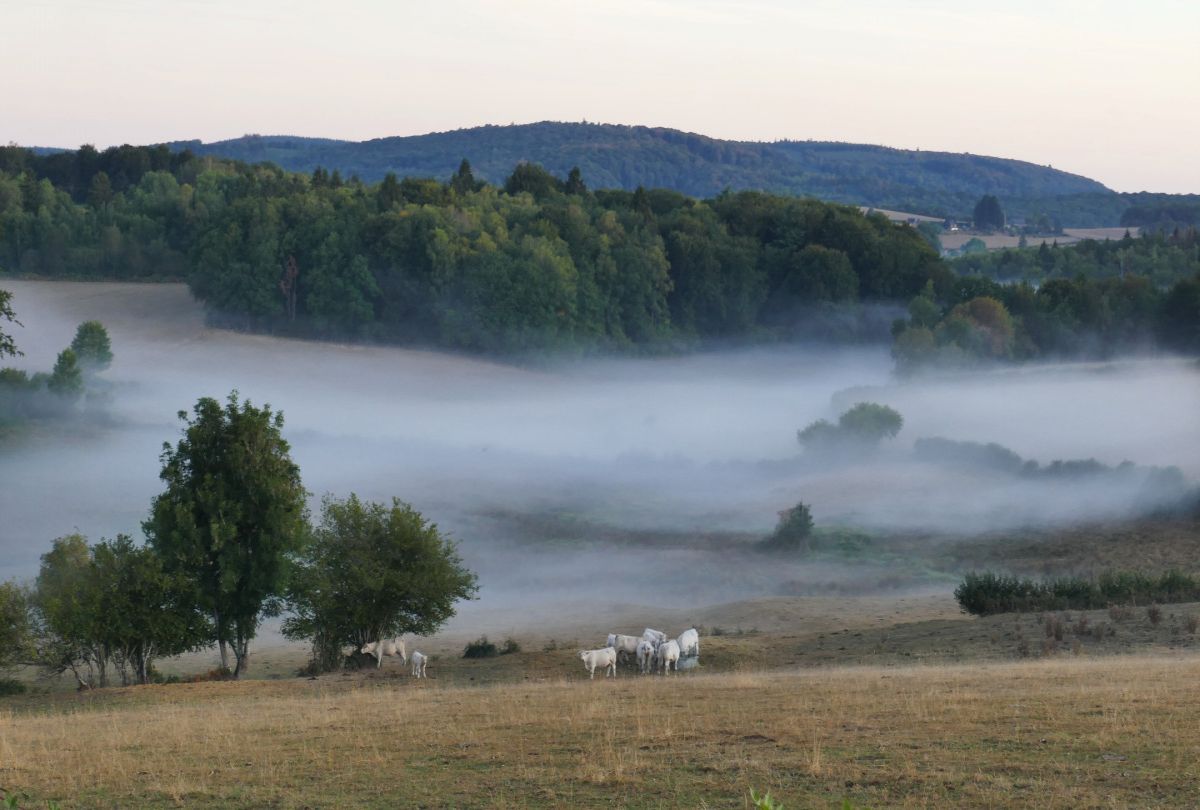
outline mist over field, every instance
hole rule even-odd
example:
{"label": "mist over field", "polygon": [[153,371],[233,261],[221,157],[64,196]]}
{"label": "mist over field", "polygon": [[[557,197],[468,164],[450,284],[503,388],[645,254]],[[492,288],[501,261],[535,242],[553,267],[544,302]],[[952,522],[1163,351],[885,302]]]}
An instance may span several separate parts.
{"label": "mist over field", "polygon": [[[1200,369],[1193,363],[1167,358],[1097,364],[1045,365],[898,383],[886,345],[843,348],[791,345],[674,357],[572,360],[519,367],[443,353],[286,340],[204,328],[203,312],[183,286],[4,281],[24,328],[14,328],[24,369],[47,370],[82,320],[100,319],[112,337],[111,402],[67,435],[41,433],[13,442],[0,458],[0,578],[30,576],[53,538],[78,530],[92,538],[139,531],[158,482],[160,446],[179,437],[177,414],[205,395],[223,399],[234,387],[246,398],[284,410],[286,436],[317,510],[321,494],[401,497],[451,531],[481,582],[481,600],[467,610],[559,600],[595,591],[605,572],[613,572],[603,598],[647,604],[703,604],[808,588],[865,576],[841,564],[782,561],[739,550],[771,530],[778,512],[803,499],[820,525],[961,535],[1119,517],[1159,505],[1178,494],[1140,468],[1176,465],[1191,485],[1200,475]],[[868,458],[805,458],[795,432],[818,418],[830,419],[860,400],[889,404],[905,416],[904,428]],[[913,442],[930,437],[1004,445],[1027,460],[1090,459],[1112,466],[1131,460],[1140,467],[1123,475],[1033,477],[919,457]]]}

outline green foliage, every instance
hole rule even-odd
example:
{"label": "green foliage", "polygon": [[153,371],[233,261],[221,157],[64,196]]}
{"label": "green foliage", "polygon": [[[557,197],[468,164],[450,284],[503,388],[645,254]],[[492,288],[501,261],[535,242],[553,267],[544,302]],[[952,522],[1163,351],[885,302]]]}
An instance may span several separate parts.
{"label": "green foliage", "polygon": [[486,636],[482,636],[478,639],[469,643],[464,647],[463,658],[471,659],[497,657],[501,652],[494,643],[490,642]]}
{"label": "green foliage", "polygon": [[903,424],[903,416],[889,406],[866,402],[859,402],[839,417],[838,429],[842,432],[871,443],[877,443],[886,438],[895,438]]}
{"label": "green foliage", "polygon": [[35,629],[32,615],[29,595],[25,589],[13,582],[0,583],[0,671],[16,665],[32,661],[34,656],[34,637]]}
{"label": "green foliage", "polygon": [[[984,260],[956,259],[955,267],[970,274],[935,282],[910,303],[910,317],[894,325],[893,355],[901,373],[927,366],[961,366],[987,362],[1051,357],[1108,357],[1120,351],[1138,351],[1157,344],[1192,355],[1200,351],[1200,244],[1194,231],[1176,237],[1146,236],[1110,242],[1082,242],[1066,249],[1044,245],[1034,250],[1009,250],[992,253]],[[1024,278],[1032,283],[1004,283]]]}
{"label": "green foliage", "polygon": [[109,336],[104,326],[99,322],[94,320],[81,323],[78,327],[70,348],[76,356],[79,366],[86,372],[92,373],[102,371],[110,366],[113,358]]}
{"label": "green foliage", "polygon": [[860,402],[841,414],[836,425],[825,420],[817,420],[798,432],[797,437],[800,444],[809,452],[825,453],[838,451],[851,452],[869,451],[877,447],[882,440],[896,437],[903,424],[903,415],[889,407],[875,403]]}
{"label": "green foliage", "polygon": [[[109,278],[185,277],[216,325],[319,336],[430,342],[477,351],[522,352],[547,348],[624,348],[761,333],[793,334],[815,307],[848,306],[865,299],[911,296],[944,271],[935,251],[915,231],[850,207],[753,193],[728,194],[704,203],[670,191],[589,192],[579,171],[562,180],[532,162],[515,166],[502,190],[482,185],[464,160],[447,183],[386,173],[377,186],[341,182],[323,170],[295,176],[266,165],[250,166],[189,158],[163,164],[157,152],[141,155],[151,168],[120,177],[111,166],[112,198],[103,204],[56,164],[9,150],[11,177],[0,170],[0,222],[0,263],[32,274]],[[24,203],[24,187],[53,226],[45,229]]]}
{"label": "green foliage", "polygon": [[321,672],[341,665],[341,649],[407,633],[431,635],[454,615],[455,602],[472,597],[476,590],[476,577],[463,566],[453,543],[411,506],[394,498],[391,505],[361,501],[353,494],[345,501],[327,497],[323,501],[321,524],[314,529],[311,543],[306,547],[289,584],[287,602],[293,614],[284,621],[283,632],[288,638],[309,640],[313,647],[313,666]]}
{"label": "green foliage", "polygon": [[1039,581],[991,572],[967,574],[955,591],[955,597],[963,611],[977,615],[987,615],[1004,612],[1073,609],[1100,609],[1112,604],[1180,603],[1200,600],[1200,581],[1179,571],[1169,570],[1157,576],[1134,571],[1108,571],[1093,579],[1074,577],[1061,577]]}
{"label": "green foliage", "polygon": [[28,690],[26,684],[21,681],[11,678],[6,678],[0,677],[0,697],[14,696],[25,694]]}
{"label": "green foliage", "polygon": [[[11,303],[12,293],[0,288],[0,322],[21,324],[17,321]],[[17,349],[13,336],[0,327],[0,358],[7,356],[17,356],[21,354]]]}
{"label": "green foliage", "polygon": [[91,546],[78,534],[57,539],[42,559],[33,598],[39,623],[38,662],[52,672],[72,671],[83,684],[107,686],[109,665],[116,665],[124,682],[149,683],[154,657],[172,656],[204,646],[210,635],[204,618],[190,602],[188,584],[178,575],[168,575],[154,550],[135,546],[129,536],[119,535],[116,539]]}
{"label": "green foliage", "polygon": [[506,639],[499,651],[499,655],[505,655],[519,653],[521,650],[519,643],[511,637]]}
{"label": "green foliage", "polygon": [[751,802],[755,810],[784,810],[784,806],[779,802],[773,799],[769,791],[763,794],[757,794],[752,787],[750,793]]}
{"label": "green foliage", "polygon": [[814,526],[810,508],[801,501],[793,507],[780,512],[777,525],[773,532],[763,543],[764,548],[783,551],[803,551],[808,550]]}
{"label": "green foliage", "polygon": [[227,643],[232,645],[236,657],[235,678],[244,670],[249,645],[265,612],[272,610],[283,591],[287,560],[303,543],[307,523],[305,496],[297,466],[291,460],[289,443],[282,438],[283,415],[267,406],[258,409],[231,392],[224,407],[213,398],[202,398],[194,405],[192,418],[180,411],[185,433],[174,448],[164,443],[161,478],[167,487],[152,501],[150,518],[142,525],[150,544],[162,557],[166,571],[191,580],[193,603],[212,619],[213,638],[221,648],[224,666]]}
{"label": "green foliage", "polygon": [[83,376],[74,351],[69,348],[63,350],[58,356],[52,373],[47,383],[47,389],[64,400],[76,400],[82,395],[84,387]]}
{"label": "green foliage", "polygon": [[1006,222],[1004,213],[999,201],[996,196],[988,194],[981,197],[974,207],[973,214],[973,220],[976,228],[987,231],[1004,230]]}

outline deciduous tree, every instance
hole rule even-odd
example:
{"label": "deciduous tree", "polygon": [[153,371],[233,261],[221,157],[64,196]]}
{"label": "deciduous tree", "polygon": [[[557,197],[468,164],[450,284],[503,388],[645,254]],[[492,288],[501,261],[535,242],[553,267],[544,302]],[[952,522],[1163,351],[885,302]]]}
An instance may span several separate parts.
{"label": "deciduous tree", "polygon": [[167,572],[189,577],[194,584],[194,603],[212,618],[213,639],[220,647],[223,665],[229,667],[227,647],[232,646],[236,661],[234,677],[245,671],[249,646],[264,615],[277,607],[277,599],[282,593],[288,557],[301,548],[306,526],[305,494],[297,465],[291,460],[289,443],[282,437],[283,415],[267,406],[258,409],[232,392],[223,406],[213,398],[201,398],[190,415],[180,411],[185,433],[175,446],[164,444],[161,477],[167,488],[152,501],[151,516],[143,525],[151,546],[161,554]]}

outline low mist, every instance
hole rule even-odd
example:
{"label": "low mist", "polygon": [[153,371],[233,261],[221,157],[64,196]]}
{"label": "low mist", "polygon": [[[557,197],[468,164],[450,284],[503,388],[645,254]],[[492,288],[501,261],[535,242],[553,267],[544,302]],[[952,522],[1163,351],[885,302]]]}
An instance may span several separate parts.
{"label": "low mist", "polygon": [[[773,528],[778,512],[803,500],[818,523],[880,531],[922,531],[954,536],[1118,518],[1167,505],[1200,476],[1200,369],[1182,360],[1154,359],[1097,364],[1045,365],[897,382],[886,344],[837,348],[795,345],[647,359],[595,359],[522,367],[436,352],[287,340],[206,329],[202,311],[182,285],[74,284],[4,281],[24,328],[15,328],[22,368],[47,371],[82,320],[100,319],[111,335],[115,361],[106,373],[111,401],[62,432],[39,431],[6,445],[0,458],[0,578],[30,576],[53,538],[78,530],[94,538],[139,532],[158,481],[160,447],[179,438],[177,414],[205,395],[223,399],[232,390],[285,411],[285,432],[317,510],[322,494],[405,499],[453,533],[482,584],[480,608],[551,602],[592,592],[599,572],[613,573],[602,600],[652,605],[703,604],[841,584],[867,591],[887,573],[883,567],[787,561],[746,551]],[[859,400],[888,404],[904,416],[903,430],[872,455],[838,458],[805,456],[795,432],[818,418],[832,419]],[[1029,462],[1090,458],[1111,469],[1128,460],[1137,466],[1091,474],[1032,475],[915,452],[916,439],[999,444]],[[1164,477],[1150,467],[1179,467]]]}

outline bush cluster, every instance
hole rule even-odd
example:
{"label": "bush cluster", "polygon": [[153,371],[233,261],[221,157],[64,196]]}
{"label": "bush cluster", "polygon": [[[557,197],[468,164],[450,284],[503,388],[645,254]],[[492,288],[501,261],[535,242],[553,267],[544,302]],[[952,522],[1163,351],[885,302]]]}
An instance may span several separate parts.
{"label": "bush cluster", "polygon": [[968,573],[955,591],[955,597],[964,612],[979,615],[1012,612],[1071,609],[1097,609],[1116,604],[1157,603],[1172,603],[1200,601],[1200,581],[1180,571],[1170,570],[1157,576],[1135,571],[1108,571],[1093,579],[1078,577],[1060,577],[1040,581],[992,572]]}

